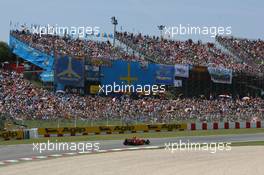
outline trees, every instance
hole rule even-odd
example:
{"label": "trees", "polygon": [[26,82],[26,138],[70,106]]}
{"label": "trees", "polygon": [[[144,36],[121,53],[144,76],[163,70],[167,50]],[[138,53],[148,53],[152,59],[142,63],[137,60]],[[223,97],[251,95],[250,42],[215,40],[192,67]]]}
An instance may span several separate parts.
{"label": "trees", "polygon": [[2,41],[0,41],[0,62],[8,61],[12,61],[15,60],[15,57],[12,53],[7,43],[6,43]]}

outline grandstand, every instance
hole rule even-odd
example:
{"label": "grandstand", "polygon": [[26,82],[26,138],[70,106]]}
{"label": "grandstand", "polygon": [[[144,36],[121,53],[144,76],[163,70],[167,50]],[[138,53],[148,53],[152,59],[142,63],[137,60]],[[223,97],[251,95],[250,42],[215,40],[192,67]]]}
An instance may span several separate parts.
{"label": "grandstand", "polygon": [[[122,120],[125,124],[131,121],[148,122],[197,121],[248,121],[264,119],[264,102],[263,98],[264,92],[263,59],[263,41],[255,41],[217,36],[215,41],[230,51],[232,55],[224,52],[214,43],[195,42],[191,40],[183,41],[169,40],[153,36],[146,36],[124,32],[116,32],[117,45],[113,46],[110,41],[102,42],[65,36],[46,35],[40,36],[31,33],[27,30],[11,30],[10,35],[10,46],[13,52],[21,58],[20,62],[28,62],[42,70],[39,75],[41,82],[51,82],[57,91],[62,90],[62,94],[53,92],[43,88],[37,88],[30,82],[25,79],[21,73],[9,72],[11,70],[1,70],[1,90],[0,97],[2,102],[0,106],[2,113],[12,117],[17,120],[25,120],[29,119],[42,120],[70,119],[75,118],[83,120]],[[167,92],[163,94],[152,94],[148,96],[141,94],[134,94],[117,93],[106,97],[102,94],[98,94],[98,86],[107,83],[112,83],[119,80],[129,84],[165,84]],[[86,95],[81,97],[80,93]]]}
{"label": "grandstand", "polygon": [[218,36],[216,38],[217,43],[218,42],[243,61],[253,66],[263,73],[264,71],[264,61],[263,57],[264,53],[264,42],[260,40],[253,40],[230,37],[226,37]]}

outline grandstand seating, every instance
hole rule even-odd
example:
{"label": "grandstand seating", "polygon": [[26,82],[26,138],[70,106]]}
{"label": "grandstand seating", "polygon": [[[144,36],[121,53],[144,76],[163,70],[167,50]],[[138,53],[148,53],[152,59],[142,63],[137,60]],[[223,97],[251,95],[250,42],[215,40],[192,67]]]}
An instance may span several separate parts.
{"label": "grandstand seating", "polygon": [[[174,98],[174,99],[162,97],[157,98],[147,97],[142,97],[135,99],[123,96],[119,98],[115,97],[87,96],[83,97],[73,94],[59,95],[43,89],[34,87],[32,84],[24,79],[22,74],[0,70],[0,79],[1,83],[0,90],[0,111],[5,114],[11,115],[17,119],[41,119],[68,118],[78,117],[82,119],[97,120],[109,118],[122,118],[128,120],[137,120],[150,122],[152,120],[163,122],[173,120],[228,121],[239,121],[264,120],[264,100],[258,97],[250,97],[246,100],[239,98],[220,98],[216,96],[208,98],[204,97],[180,98]],[[101,42],[48,35],[39,36],[28,31],[19,31],[15,30],[10,32],[10,45],[14,53],[44,70],[45,75],[49,75],[53,69],[54,58],[58,55],[64,55],[86,59],[92,58],[113,60],[120,59],[132,61],[149,61],[164,64],[186,64],[194,66],[205,66],[200,69],[206,69],[207,66],[214,67],[223,67],[231,69],[235,72],[241,73],[250,72],[254,74],[260,73],[263,59],[263,41],[252,41],[221,37],[217,37],[217,41],[239,57],[244,61],[239,62],[231,56],[221,51],[215,44],[211,43],[193,42],[192,40],[182,41],[176,41],[164,39],[157,37],[143,36],[142,34],[116,33],[116,38],[121,43],[138,53],[137,56],[126,52],[123,47],[113,47],[110,42]],[[203,94],[208,85],[208,81],[202,79],[209,77],[207,71],[196,74],[195,70],[190,71],[190,82],[185,79],[186,87],[183,91],[189,91],[198,87],[197,93]],[[263,88],[263,83],[261,84],[254,82],[250,85],[250,81],[257,81],[254,75],[247,80],[236,77],[235,82],[239,82],[230,88],[236,91],[244,91],[243,95],[249,91],[236,86],[240,82],[251,88]],[[211,87],[215,92],[218,87]],[[250,64],[252,60],[255,64]]]}
{"label": "grandstand seating", "polygon": [[3,115],[12,116],[15,120],[35,119],[47,120],[50,119],[69,119],[78,118],[84,120],[112,120],[121,119],[128,122],[137,120],[141,122],[149,122],[154,121],[158,122],[183,121],[239,121],[264,120],[264,100],[260,98],[244,98],[244,99],[225,97],[218,97],[207,99],[203,97],[197,98],[182,98],[170,99],[160,95],[159,98],[147,97],[143,97],[136,99],[124,96],[120,97],[80,96],[76,94],[57,94],[48,90],[36,87],[31,83],[23,78],[23,75],[15,72],[4,71],[0,69],[0,110]]}
{"label": "grandstand seating", "polygon": [[153,36],[144,36],[141,34],[134,34],[125,32],[121,33],[117,32],[117,39],[134,49],[143,54],[147,58],[152,61],[164,64],[186,64],[204,66],[225,67],[233,70],[237,72],[248,72],[258,73],[259,71],[250,65],[243,63],[238,62],[231,56],[223,52],[219,49],[212,43],[202,43],[200,40],[196,43],[191,40],[183,41],[179,41],[163,39]]}
{"label": "grandstand seating", "polygon": [[235,55],[241,59],[242,60],[253,66],[257,67],[261,72],[264,72],[264,41],[260,40],[253,40],[245,39],[230,37],[217,36],[216,39],[216,41],[220,43],[221,45],[225,47]]}

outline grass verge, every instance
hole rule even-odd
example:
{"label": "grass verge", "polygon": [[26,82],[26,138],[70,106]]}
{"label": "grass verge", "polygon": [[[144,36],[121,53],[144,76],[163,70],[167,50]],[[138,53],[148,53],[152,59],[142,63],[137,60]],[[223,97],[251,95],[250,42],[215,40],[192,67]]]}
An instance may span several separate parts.
{"label": "grass verge", "polygon": [[175,137],[196,136],[208,136],[221,135],[242,134],[250,134],[263,133],[264,135],[264,128],[260,128],[258,129],[232,129],[224,130],[226,129],[214,130],[206,130],[186,131],[164,132],[142,133],[128,133],[122,134],[98,135],[76,136],[54,137],[47,138],[43,138],[24,140],[10,140],[8,141],[0,140],[0,145],[4,145],[25,144],[30,144],[40,142],[46,142],[49,140],[55,142],[55,141],[60,142],[73,142],[86,141],[107,140],[122,140],[130,137],[135,136],[143,138],[164,138]]}
{"label": "grass verge", "polygon": [[264,145],[264,141],[250,141],[248,142],[236,142],[232,143],[232,146],[263,146]]}

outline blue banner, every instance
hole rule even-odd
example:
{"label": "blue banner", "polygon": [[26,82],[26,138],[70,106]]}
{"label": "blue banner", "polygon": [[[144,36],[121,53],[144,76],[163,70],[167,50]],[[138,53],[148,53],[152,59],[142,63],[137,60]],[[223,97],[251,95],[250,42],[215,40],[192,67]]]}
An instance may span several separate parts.
{"label": "blue banner", "polygon": [[12,50],[13,53],[24,59],[41,68],[47,71],[51,72],[53,69],[54,58],[52,56],[31,47],[27,44],[24,43],[12,36],[10,36],[9,45]]}
{"label": "blue banner", "polygon": [[83,87],[84,85],[84,59],[78,59],[67,56],[62,56],[64,57],[60,57],[55,60],[55,83],[58,83],[71,86],[74,87]]}
{"label": "blue banner", "polygon": [[155,66],[155,76],[156,84],[167,85],[173,85],[174,81],[174,66],[169,65],[165,65],[157,64]]}
{"label": "blue banner", "polygon": [[107,66],[102,66],[101,69],[101,76],[100,80],[102,85],[107,85],[115,83],[121,85],[143,85],[141,86],[147,85],[151,85],[155,84],[155,66],[154,64],[150,64],[146,67],[137,62],[132,62],[120,60],[115,60],[117,61],[112,61],[112,63],[111,67]]}

